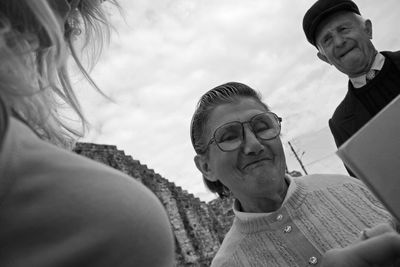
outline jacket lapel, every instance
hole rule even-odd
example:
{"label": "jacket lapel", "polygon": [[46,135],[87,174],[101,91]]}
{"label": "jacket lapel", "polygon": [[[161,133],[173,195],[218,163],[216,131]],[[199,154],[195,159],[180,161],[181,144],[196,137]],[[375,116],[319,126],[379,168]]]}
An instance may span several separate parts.
{"label": "jacket lapel", "polygon": [[348,136],[352,136],[355,133],[364,125],[370,120],[371,116],[369,113],[353,94],[351,90],[349,90],[345,98],[344,105],[344,115],[342,120],[338,122],[338,125],[344,133],[345,132]]}

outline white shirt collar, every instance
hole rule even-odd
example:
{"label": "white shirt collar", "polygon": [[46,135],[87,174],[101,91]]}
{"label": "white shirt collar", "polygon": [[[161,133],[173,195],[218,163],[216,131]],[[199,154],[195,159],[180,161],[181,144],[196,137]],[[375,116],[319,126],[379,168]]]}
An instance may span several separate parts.
{"label": "white shirt collar", "polygon": [[[380,71],[381,70],[383,66],[385,61],[385,57],[380,53],[378,52],[375,57],[374,61],[371,67],[371,69]],[[366,83],[366,74],[364,74],[358,77],[350,78],[350,80],[355,88],[359,88],[364,86]]]}
{"label": "white shirt collar", "polygon": [[[237,199],[235,199],[233,205],[233,211],[235,215],[239,219],[243,221],[245,221],[265,216],[273,213],[274,212],[264,213],[257,213],[243,212],[239,210],[240,205]],[[282,206],[286,203],[289,198],[293,193],[296,187],[296,185],[294,181],[293,183],[293,178],[286,174],[285,179],[288,183],[288,188],[287,193],[282,203]]]}

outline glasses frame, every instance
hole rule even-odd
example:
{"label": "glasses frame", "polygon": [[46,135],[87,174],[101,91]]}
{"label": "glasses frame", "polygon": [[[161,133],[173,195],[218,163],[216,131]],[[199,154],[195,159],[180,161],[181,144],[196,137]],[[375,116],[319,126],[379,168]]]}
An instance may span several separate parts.
{"label": "glasses frame", "polygon": [[[262,138],[257,136],[254,132],[251,126],[250,129],[253,133],[257,139],[265,141],[275,139],[280,134],[281,130],[281,126],[282,118],[272,112],[268,111],[267,112],[263,112],[255,115],[248,120],[243,122],[239,121],[232,121],[224,124],[220,126],[214,131],[213,136],[209,141],[208,143],[205,151],[207,151],[210,144],[215,143],[220,150],[224,152],[229,152],[234,151],[238,149],[242,146],[244,139],[244,124],[249,123],[256,117],[263,114],[271,114],[277,122],[279,127],[278,131],[276,135],[270,138]],[[229,150],[223,149],[220,146],[216,141],[215,136],[216,132],[221,128],[232,123],[240,123],[242,128],[242,139],[241,143],[237,148]]]}

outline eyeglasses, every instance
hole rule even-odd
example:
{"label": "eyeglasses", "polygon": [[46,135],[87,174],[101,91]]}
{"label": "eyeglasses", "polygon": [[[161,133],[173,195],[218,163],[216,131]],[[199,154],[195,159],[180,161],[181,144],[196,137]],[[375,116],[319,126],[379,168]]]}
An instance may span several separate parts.
{"label": "eyeglasses", "polygon": [[250,129],[258,139],[263,140],[270,140],[276,138],[280,134],[281,128],[281,123],[282,119],[275,114],[271,112],[265,112],[254,116],[248,121],[243,122],[235,121],[227,123],[217,128],[214,133],[207,146],[207,150],[211,143],[215,142],[218,147],[221,151],[228,152],[233,151],[239,148],[242,144],[244,140],[244,124],[249,124]]}

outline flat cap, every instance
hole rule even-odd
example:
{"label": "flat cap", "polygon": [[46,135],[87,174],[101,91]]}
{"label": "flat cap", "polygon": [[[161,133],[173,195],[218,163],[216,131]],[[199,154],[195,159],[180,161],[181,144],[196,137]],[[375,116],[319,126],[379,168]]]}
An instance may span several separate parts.
{"label": "flat cap", "polygon": [[319,0],[313,4],[306,13],[303,19],[303,29],[307,39],[312,45],[316,46],[315,41],[315,36],[316,30],[319,24],[326,18],[332,14],[341,11],[347,11],[355,13],[359,15],[361,14],[357,6],[353,1],[349,0]]}

